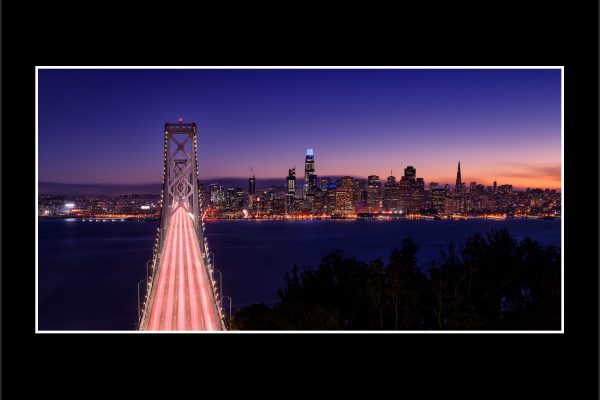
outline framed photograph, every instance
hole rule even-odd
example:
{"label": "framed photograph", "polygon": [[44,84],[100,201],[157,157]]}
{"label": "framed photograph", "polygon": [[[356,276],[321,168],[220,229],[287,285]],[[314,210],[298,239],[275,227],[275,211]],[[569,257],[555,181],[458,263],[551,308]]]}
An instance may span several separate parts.
{"label": "framed photograph", "polygon": [[423,332],[563,332],[563,154],[564,70],[562,66],[487,67],[231,67],[67,68],[39,66],[37,71],[38,231],[38,331],[230,331]]}

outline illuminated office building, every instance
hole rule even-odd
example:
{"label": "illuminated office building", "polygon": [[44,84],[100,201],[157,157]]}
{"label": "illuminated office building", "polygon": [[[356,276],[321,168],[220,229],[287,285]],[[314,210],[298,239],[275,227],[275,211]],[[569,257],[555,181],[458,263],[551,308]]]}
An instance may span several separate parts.
{"label": "illuminated office building", "polygon": [[288,172],[287,181],[286,205],[288,214],[294,211],[295,205],[296,187],[296,183],[295,168],[291,168]]}
{"label": "illuminated office building", "polygon": [[367,184],[367,204],[368,212],[375,213],[380,213],[382,205],[381,184],[378,175],[372,175],[368,177]]}
{"label": "illuminated office building", "polygon": [[210,206],[218,209],[222,208],[225,202],[225,198],[224,187],[220,185],[216,184],[210,184]]}
{"label": "illuminated office building", "polygon": [[387,181],[384,185],[384,197],[383,202],[385,211],[395,212],[399,211],[399,187],[396,181],[395,176],[391,175],[387,179]]}
{"label": "illuminated office building", "polygon": [[353,195],[353,178],[349,176],[346,176],[341,179],[341,185],[336,188],[336,212],[344,214],[353,214],[353,207],[352,203]]}
{"label": "illuminated office building", "polygon": [[315,166],[314,153],[312,148],[308,148],[306,152],[305,161],[305,174],[304,178],[303,197],[305,197],[308,192],[310,188],[310,176],[315,175]]}

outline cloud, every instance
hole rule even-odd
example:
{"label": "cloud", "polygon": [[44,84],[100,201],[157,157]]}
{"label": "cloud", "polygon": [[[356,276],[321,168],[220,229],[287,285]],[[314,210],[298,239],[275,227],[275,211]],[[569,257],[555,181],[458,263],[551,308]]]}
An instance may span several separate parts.
{"label": "cloud", "polygon": [[560,181],[561,176],[561,167],[560,163],[556,164],[548,164],[544,165],[515,162],[506,162],[498,164],[505,167],[497,172],[505,177],[547,179],[556,180]]}

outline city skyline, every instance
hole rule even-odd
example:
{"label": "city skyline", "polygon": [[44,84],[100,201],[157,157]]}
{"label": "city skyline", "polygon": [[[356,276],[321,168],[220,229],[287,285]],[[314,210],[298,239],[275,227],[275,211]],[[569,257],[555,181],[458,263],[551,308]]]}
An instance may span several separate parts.
{"label": "city skyline", "polygon": [[[87,191],[93,191],[97,188],[99,194],[104,192],[125,191],[130,190],[132,194],[137,193],[145,193],[145,191],[159,191],[162,184],[160,181],[145,183],[119,184],[111,183],[100,183],[96,184],[88,183],[72,183],[41,181],[40,179],[39,184],[48,191],[47,188],[54,188],[49,191],[58,192],[70,187],[76,188],[85,187]],[[239,186],[245,186],[245,182],[251,177],[258,183],[257,188],[261,185],[268,186],[282,186],[286,185],[287,176],[271,177],[256,177],[254,172],[250,172],[245,176],[238,176],[207,178],[199,177],[205,184],[220,183],[224,182],[229,183],[228,187]],[[463,183],[467,184],[471,182],[476,182],[485,186],[492,186],[495,182],[499,185],[510,185],[516,190],[521,190],[538,188],[562,191],[559,179],[559,186],[546,186],[542,184],[527,186],[514,185],[511,181],[500,181],[496,179],[484,178],[477,178],[473,179],[470,174],[466,174]],[[344,176],[352,176],[353,178],[366,180],[370,175],[377,175],[383,182],[388,176],[401,177],[404,170],[408,165],[404,165],[394,170],[390,170],[387,175],[381,175],[370,173],[365,173],[361,175],[340,174],[338,175],[320,175],[316,169],[314,171],[318,179],[325,178],[338,179]],[[445,181],[424,178],[425,185],[428,189],[430,183],[435,183],[442,187],[448,185],[454,189],[456,176]],[[297,183],[300,190],[304,188],[305,180],[303,176]],[[294,166],[288,169],[288,174],[293,169],[298,169],[295,163]],[[313,159],[315,165],[318,165],[318,159],[315,155]],[[462,163],[464,168],[464,162],[458,159],[457,163]],[[514,175],[519,175],[519,171],[515,171]],[[418,169],[413,164],[409,166]],[[314,149],[305,149],[311,150],[314,155]],[[560,165],[557,172],[560,174]],[[544,181],[539,179],[538,183]],[[516,162],[514,166],[519,166]],[[70,194],[68,189],[66,194]]]}
{"label": "city skyline", "polygon": [[123,185],[160,183],[160,139],[164,122],[174,122],[179,118],[198,123],[199,139],[198,151],[199,178],[207,182],[223,179],[248,179],[251,166],[258,181],[280,179],[285,184],[286,173],[291,167],[301,171],[305,149],[313,148],[318,177],[348,175],[360,178],[378,174],[383,180],[392,170],[397,177],[408,164],[414,166],[427,183],[453,184],[456,164],[461,161],[464,182],[512,184],[515,189],[546,188],[561,190],[561,121],[560,70],[399,70],[39,70],[39,181],[72,184],[104,184]]}
{"label": "city skyline", "polygon": [[[209,218],[300,218],[386,218],[390,213],[400,217],[421,218],[464,218],[468,216],[479,218],[535,217],[554,218],[561,213],[561,192],[554,189],[528,188],[524,191],[514,190],[512,185],[495,182],[487,186],[475,181],[463,182],[460,161],[457,166],[455,186],[432,182],[426,187],[424,179],[418,176],[416,168],[407,165],[402,176],[389,175],[383,182],[378,175],[370,175],[367,180],[346,175],[335,180],[330,177],[318,177],[315,172],[314,150],[310,148],[306,150],[304,176],[301,189],[297,185],[296,168],[289,168],[285,186],[277,181],[275,185],[256,188],[256,179],[252,170],[252,176],[248,180],[248,188],[224,186],[218,182],[213,182],[206,187],[206,183],[181,172],[179,165],[185,164],[184,159],[176,159],[170,164],[176,169],[170,179],[171,184],[176,185],[180,179],[192,179],[198,186],[199,207],[204,207]],[[59,216],[127,218],[144,218],[162,208],[163,190],[158,201],[158,193],[153,203],[152,196],[126,195],[124,205],[113,207],[106,197],[79,198],[79,202],[64,202],[64,196],[41,195],[45,203],[38,211],[41,216]],[[195,133],[194,124],[186,126],[180,121],[178,125],[169,125],[169,131],[188,129]],[[185,196],[183,186],[174,186],[174,191],[169,190],[169,196]],[[133,199],[140,197],[143,201],[141,205]],[[167,204],[172,204],[172,200],[166,199]],[[123,213],[125,209],[130,213]]]}

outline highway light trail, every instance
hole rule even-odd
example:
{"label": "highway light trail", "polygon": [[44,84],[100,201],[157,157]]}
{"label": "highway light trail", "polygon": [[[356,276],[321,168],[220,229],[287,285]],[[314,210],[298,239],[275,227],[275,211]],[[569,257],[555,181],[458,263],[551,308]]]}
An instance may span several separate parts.
{"label": "highway light trail", "polygon": [[202,258],[200,256],[199,246],[195,236],[193,236],[193,241],[192,252],[194,256],[195,263],[193,268],[200,288],[199,290],[202,307],[203,319],[207,324],[206,330],[216,330],[219,325],[214,322],[217,321],[215,313],[215,307],[211,307],[210,302],[210,297],[209,297],[211,289],[208,283],[208,279]]}
{"label": "highway light trail", "polygon": [[221,330],[220,317],[213,298],[211,285],[202,258],[198,240],[195,233],[193,222],[184,203],[178,203],[172,212],[162,257],[159,264],[157,286],[151,300],[150,317],[146,330]]}

